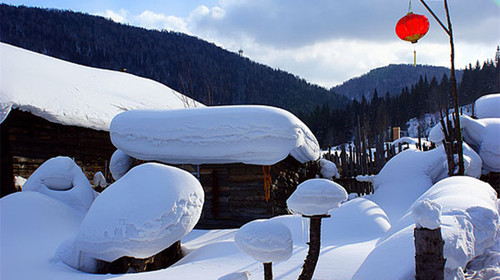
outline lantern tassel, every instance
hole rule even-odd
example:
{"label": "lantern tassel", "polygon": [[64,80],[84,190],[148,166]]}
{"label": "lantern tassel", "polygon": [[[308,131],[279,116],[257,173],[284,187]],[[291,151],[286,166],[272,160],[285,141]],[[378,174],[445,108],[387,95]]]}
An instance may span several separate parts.
{"label": "lantern tassel", "polygon": [[416,66],[416,46],[417,45],[413,44],[414,50],[413,55],[414,53],[414,60],[413,58],[414,66],[415,68]]}

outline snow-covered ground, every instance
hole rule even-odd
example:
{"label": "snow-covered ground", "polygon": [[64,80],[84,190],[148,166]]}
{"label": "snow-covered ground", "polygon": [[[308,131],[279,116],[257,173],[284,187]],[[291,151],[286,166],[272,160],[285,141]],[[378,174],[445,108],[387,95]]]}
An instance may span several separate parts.
{"label": "snow-covered ground", "polygon": [[155,81],[122,72],[86,67],[29,51],[0,42],[0,124],[7,115],[11,108],[18,108],[56,123],[80,126],[100,130],[109,131],[109,126],[113,117],[123,111],[134,109],[173,109],[205,106]]}
{"label": "snow-covered ground", "polygon": [[[412,279],[414,271],[413,230],[415,222],[411,213],[412,205],[426,199],[440,203],[442,214],[442,229],[444,238],[447,275],[458,275],[469,261],[485,252],[497,252],[499,223],[498,204],[495,191],[487,184],[469,176],[449,178],[433,183],[446,170],[444,153],[441,148],[426,152],[408,150],[396,156],[396,164],[387,164],[375,181],[377,187],[375,194],[350,200],[330,211],[331,218],[323,219],[321,255],[314,275],[314,279]],[[85,211],[71,207],[62,201],[37,191],[22,191],[0,199],[0,233],[1,239],[0,278],[6,279],[217,279],[225,275],[248,275],[240,272],[250,272],[249,279],[262,279],[263,271],[262,265],[239,250],[234,241],[236,230],[193,230],[181,240],[187,255],[172,267],[153,272],[117,275],[99,275],[86,273],[75,270],[56,257],[56,251],[64,242],[91,225],[84,223]],[[307,251],[304,221],[300,216],[286,215],[270,219],[289,227],[293,241],[293,253],[287,261],[273,263],[274,279],[297,279]],[[142,212],[130,206],[133,211],[126,210],[129,203],[120,203],[124,219],[157,211],[155,204],[141,202],[141,197],[137,196],[134,202],[142,205]],[[471,157],[471,169],[477,173],[479,157]],[[157,182],[149,177],[148,185],[163,184],[163,178]],[[494,275],[500,276],[500,268],[493,267]],[[92,205],[88,213],[93,212],[94,219],[98,219]],[[126,175],[119,182],[128,180]],[[101,211],[104,217],[108,214]]]}

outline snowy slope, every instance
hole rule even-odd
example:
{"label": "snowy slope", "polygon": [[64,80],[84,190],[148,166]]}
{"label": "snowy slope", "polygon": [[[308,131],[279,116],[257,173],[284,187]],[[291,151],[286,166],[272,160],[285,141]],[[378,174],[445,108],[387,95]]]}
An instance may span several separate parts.
{"label": "snowy slope", "polygon": [[29,51],[0,42],[0,120],[12,107],[27,111],[53,122],[68,125],[73,125],[108,131],[112,118],[119,113],[131,109],[173,109],[189,107],[198,107],[203,105],[157,82],[122,72],[98,69],[79,65]]}

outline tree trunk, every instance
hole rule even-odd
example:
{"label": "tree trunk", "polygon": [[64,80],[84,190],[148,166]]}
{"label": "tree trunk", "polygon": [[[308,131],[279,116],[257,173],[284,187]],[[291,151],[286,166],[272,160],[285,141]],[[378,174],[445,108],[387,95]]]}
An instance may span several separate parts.
{"label": "tree trunk", "polygon": [[446,261],[443,257],[443,251],[444,241],[443,241],[440,227],[434,230],[423,228],[414,228],[415,258],[415,270],[416,274],[415,279],[420,280],[440,280],[444,279],[444,266]]}
{"label": "tree trunk", "polygon": [[267,280],[271,280],[273,279],[272,268],[272,263],[270,262],[268,263],[264,263],[264,279]]}
{"label": "tree trunk", "polygon": [[321,235],[321,219],[330,216],[328,215],[315,215],[313,216],[304,216],[310,218],[310,228],[309,249],[308,254],[305,260],[302,271],[298,279],[301,280],[311,280],[318,260],[320,251]]}

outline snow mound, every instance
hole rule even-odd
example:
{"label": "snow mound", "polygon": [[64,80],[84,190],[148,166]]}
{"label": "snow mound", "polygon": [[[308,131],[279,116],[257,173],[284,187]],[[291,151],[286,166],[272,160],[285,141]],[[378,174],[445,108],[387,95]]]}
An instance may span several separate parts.
{"label": "snow mound", "polygon": [[176,109],[203,105],[157,82],[122,72],[93,68],[71,63],[2,43],[0,43],[0,90],[0,111],[9,106],[26,111],[55,123],[78,126],[107,131],[113,117],[123,111],[133,109]]}
{"label": "snow mound", "polygon": [[250,275],[250,272],[246,271],[244,272],[237,272],[228,274],[218,278],[218,280],[248,280]]}
{"label": "snow mound", "polygon": [[423,199],[425,200],[418,201],[413,205],[411,209],[411,213],[414,219],[417,228],[424,228],[433,230],[439,228],[441,224],[441,219],[442,207],[437,203],[428,199]]}
{"label": "snow mound", "polygon": [[334,177],[336,178],[340,178],[340,175],[336,166],[335,163],[332,162],[328,160],[321,158],[319,161],[321,168],[321,175],[325,178],[326,178],[330,179]]}
{"label": "snow mound", "polygon": [[[461,115],[460,120],[462,128],[464,141],[468,144],[478,153],[482,160],[483,164],[483,173],[494,172],[500,172],[500,118],[493,118],[473,119],[465,115]],[[429,137],[431,141],[439,145],[444,138],[444,135],[440,123],[431,130]]]}
{"label": "snow mound", "polygon": [[86,212],[93,202],[96,195],[90,183],[80,168],[71,158],[59,156],[48,160],[41,165],[28,179],[23,186],[23,191],[34,191],[44,194],[61,201],[70,206],[78,210]]}
{"label": "snow mound", "polygon": [[126,154],[122,151],[120,150],[116,150],[112,155],[110,161],[110,171],[114,179],[117,180],[121,178],[123,176],[131,169],[134,163],[135,159]]}
{"label": "snow mound", "polygon": [[191,231],[200,218],[204,199],[204,192],[200,184],[194,176],[182,170],[156,163],[147,163],[136,167],[101,193],[87,213],[74,240],[62,244],[57,253],[58,257],[72,267],[92,272],[92,259],[98,259],[111,262],[123,256],[129,256],[137,258],[146,258],[158,253],[168,247]]}
{"label": "snow mound", "polygon": [[[465,176],[454,176],[440,181],[434,185],[418,199],[410,209],[428,199],[442,206],[441,227],[442,235],[445,242],[444,249],[444,255],[446,259],[445,268],[447,275],[456,275],[470,260],[486,252],[488,248],[496,244],[500,227],[500,219],[496,196],[496,192],[487,184],[477,179]],[[398,222],[382,237],[376,247],[365,260],[355,275],[354,279],[386,279],[386,271],[391,271],[391,279],[407,279],[414,278],[414,244],[413,231],[415,224],[409,210],[406,215]]]}
{"label": "snow mound", "polygon": [[270,220],[255,220],[242,226],[236,233],[234,239],[237,246],[241,251],[262,263],[278,262],[287,260],[291,257],[293,250],[293,242],[291,233],[288,227],[279,222]]}
{"label": "snow mound", "polygon": [[475,101],[475,113],[476,117],[480,119],[485,118],[500,118],[500,93],[494,93],[496,94],[491,94],[485,95],[481,97]]}
{"label": "snow mound", "polygon": [[347,192],[342,186],[330,180],[324,179],[311,179],[299,184],[297,188],[287,200],[288,209],[295,213],[303,215],[325,215],[331,210],[339,207],[342,202],[347,200]]}
{"label": "snow mound", "polygon": [[[373,179],[374,192],[370,199],[377,203],[386,213],[393,224],[403,217],[409,208],[417,198],[425,192],[435,183],[447,176],[447,160],[443,145],[425,152],[417,150],[406,150],[398,154],[389,161]],[[477,154],[464,143],[464,162],[466,175],[472,176],[478,178],[481,174],[481,160]]]}
{"label": "snow mound", "polygon": [[267,106],[218,106],[212,107],[162,111],[137,110],[124,112],[116,116],[111,123],[111,140],[115,146],[130,156],[144,160],[155,160],[175,164],[241,163],[264,165],[272,165],[291,155],[300,162],[305,162],[318,159],[320,151],[318,142],[308,127],[292,114],[284,110]]}

